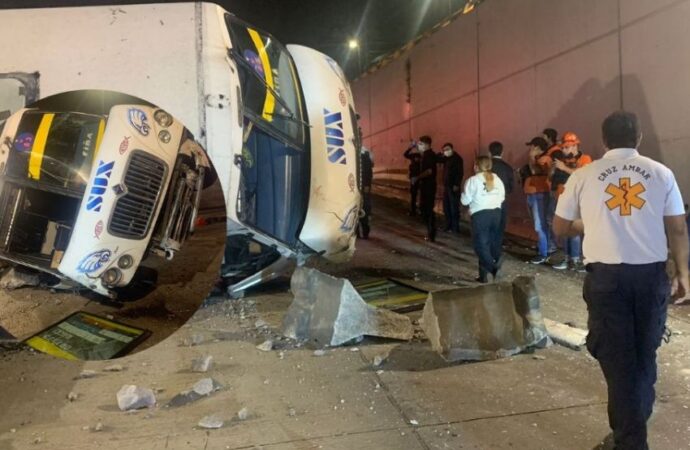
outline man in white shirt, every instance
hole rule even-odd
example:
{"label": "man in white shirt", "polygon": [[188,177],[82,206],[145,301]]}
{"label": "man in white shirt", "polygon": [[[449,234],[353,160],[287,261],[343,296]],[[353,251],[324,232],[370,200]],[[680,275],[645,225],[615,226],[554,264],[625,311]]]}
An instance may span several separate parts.
{"label": "man in white shirt", "polygon": [[[636,115],[617,111],[605,119],[602,126],[603,138],[607,151],[603,158],[572,173],[559,200],[554,221],[554,231],[559,237],[574,236],[584,231],[584,253],[587,273],[583,291],[589,314],[587,348],[599,362],[608,385],[608,413],[616,448],[647,449],[647,421],[651,415],[655,397],[656,353],[664,333],[668,300],[672,296],[682,298],[690,291],[688,273],[688,238],[682,198],[672,171],[662,164],[640,155],[636,150],[642,137]],[[666,272],[669,245],[675,265],[674,294]]]}

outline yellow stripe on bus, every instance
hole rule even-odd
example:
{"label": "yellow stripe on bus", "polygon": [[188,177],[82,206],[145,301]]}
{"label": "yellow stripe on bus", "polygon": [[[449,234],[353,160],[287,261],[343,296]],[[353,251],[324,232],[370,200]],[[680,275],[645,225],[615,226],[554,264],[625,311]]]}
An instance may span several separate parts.
{"label": "yellow stripe on bus", "polygon": [[[258,32],[248,27],[248,32],[259,54],[259,57],[261,61],[264,72],[266,84],[272,89],[275,89],[272,70],[266,49],[261,37]],[[275,99],[272,93],[267,89],[265,102],[262,115],[265,120],[271,122],[273,118],[273,114],[275,107]]]}
{"label": "yellow stripe on bus", "polygon": [[77,360],[78,358],[74,355],[70,353],[63,350],[51,342],[40,337],[34,336],[26,341],[26,344],[35,349],[44,353],[54,356],[69,360]]}
{"label": "yellow stripe on bus", "polygon": [[29,171],[29,177],[36,180],[40,179],[41,167],[48,135],[55,114],[49,113],[43,116],[39,125],[30,155],[28,173]]}
{"label": "yellow stripe on bus", "polygon": [[95,161],[95,159],[99,151],[105,129],[105,121],[106,120],[102,119],[99,122],[99,126],[98,131],[95,148],[94,151],[93,161]]}

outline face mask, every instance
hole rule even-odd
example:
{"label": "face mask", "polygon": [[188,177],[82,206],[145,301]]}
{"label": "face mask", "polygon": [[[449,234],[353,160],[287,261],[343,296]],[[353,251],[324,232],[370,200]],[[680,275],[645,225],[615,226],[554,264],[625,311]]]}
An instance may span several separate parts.
{"label": "face mask", "polygon": [[421,152],[427,151],[426,150],[426,144],[422,143],[418,143],[417,146],[418,150]]}
{"label": "face mask", "polygon": [[446,157],[450,157],[453,153],[453,150],[446,150],[445,152],[444,150],[444,154]]}

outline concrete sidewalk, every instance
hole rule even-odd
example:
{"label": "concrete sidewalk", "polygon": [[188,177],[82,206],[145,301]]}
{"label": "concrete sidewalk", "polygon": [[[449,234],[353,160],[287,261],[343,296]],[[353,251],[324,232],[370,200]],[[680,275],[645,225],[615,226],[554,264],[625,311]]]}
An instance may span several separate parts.
{"label": "concrete sidewalk", "polygon": [[[608,433],[605,385],[596,362],[585,353],[558,347],[491,362],[448,364],[430,350],[428,342],[419,339],[406,343],[368,339],[357,346],[329,350],[322,356],[279,337],[279,325],[291,300],[287,281],[279,281],[251,292],[242,300],[218,302],[199,311],[185,327],[157,346],[115,362],[125,366],[122,372],[102,372],[111,362],[72,363],[28,352],[0,353],[0,449],[42,448],[47,449],[315,449],[592,449]],[[398,277],[431,290],[473,284],[476,262],[467,238],[441,233],[437,244],[424,243],[422,226],[404,215],[404,206],[376,199],[371,240],[359,242],[355,259],[347,265],[316,264],[321,270],[356,282],[383,277]],[[660,351],[657,415],[649,433],[652,449],[690,449],[690,307],[673,307],[669,324],[676,335]],[[507,276],[536,275],[545,317],[584,326],[587,314],[580,293],[583,275],[527,265],[530,252],[516,248],[506,262]],[[157,393],[158,407],[127,414],[118,410],[115,395],[124,383],[162,389]],[[174,396],[209,375],[226,387],[209,397],[179,408],[163,407]],[[212,354],[215,363],[206,375],[190,371],[192,358]],[[202,430],[196,425],[202,417],[218,413],[227,423],[219,430]],[[262,352],[255,347],[268,339],[274,340],[274,351]],[[84,368],[97,371],[95,378],[74,380]],[[371,366],[376,355],[388,355],[381,367]],[[247,420],[239,420],[236,413],[245,406],[250,411]],[[75,402],[66,399],[70,391],[79,395]],[[190,347],[192,336],[201,343]],[[93,431],[100,420],[102,431]]]}

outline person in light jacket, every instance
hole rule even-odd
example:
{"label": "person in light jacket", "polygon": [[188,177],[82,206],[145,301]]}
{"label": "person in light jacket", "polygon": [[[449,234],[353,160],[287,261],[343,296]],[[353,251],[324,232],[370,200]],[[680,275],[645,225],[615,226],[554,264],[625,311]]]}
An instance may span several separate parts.
{"label": "person in light jacket", "polygon": [[474,168],[476,174],[467,180],[461,198],[461,203],[470,208],[473,245],[479,261],[479,277],[474,280],[480,283],[488,283],[487,274],[491,274],[494,280],[498,278],[502,260],[502,249],[501,244],[497,237],[500,233],[501,213],[501,207],[505,199],[505,188],[500,178],[492,172],[492,159],[487,156],[479,156],[476,160]]}

